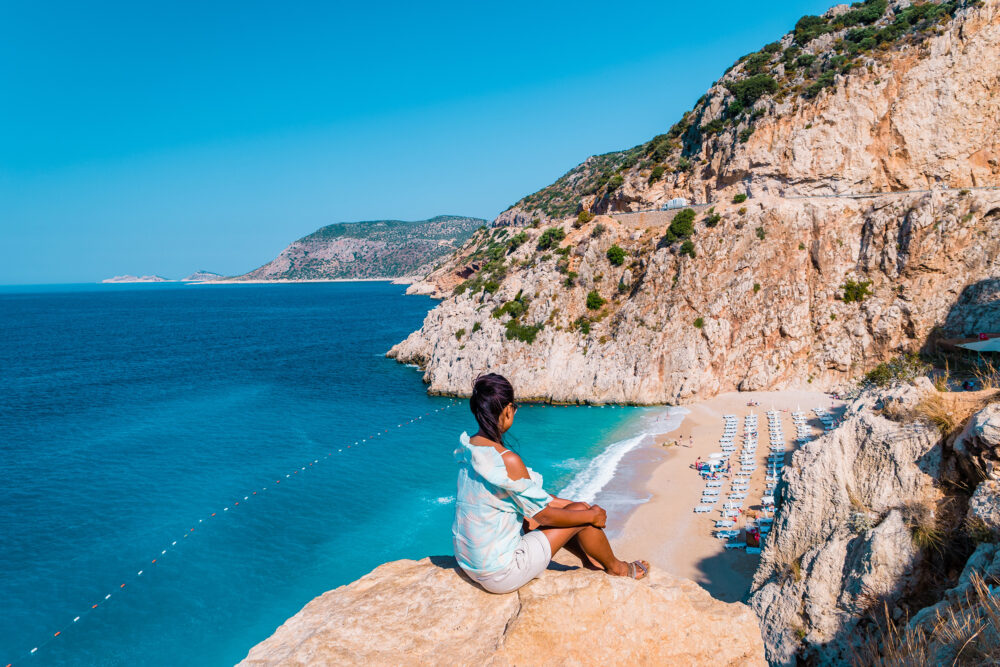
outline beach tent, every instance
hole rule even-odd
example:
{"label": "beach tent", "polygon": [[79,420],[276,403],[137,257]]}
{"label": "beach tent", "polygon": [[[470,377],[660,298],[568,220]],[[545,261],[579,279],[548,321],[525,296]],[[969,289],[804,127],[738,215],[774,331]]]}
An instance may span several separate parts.
{"label": "beach tent", "polygon": [[967,343],[958,344],[958,347],[981,353],[987,352],[1000,353],[1000,337]]}

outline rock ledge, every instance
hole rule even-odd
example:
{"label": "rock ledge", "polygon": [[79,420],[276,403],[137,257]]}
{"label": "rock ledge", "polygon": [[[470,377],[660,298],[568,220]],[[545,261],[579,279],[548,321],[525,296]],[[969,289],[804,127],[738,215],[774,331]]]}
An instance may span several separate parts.
{"label": "rock ledge", "polygon": [[252,649],[241,665],[381,664],[386,665],[636,665],[765,665],[764,649],[756,617],[744,604],[719,602],[694,583],[654,571],[647,581],[634,581],[552,563],[543,575],[513,594],[498,596],[483,591],[460,572],[451,556],[389,562],[356,581],[321,595],[281,626],[271,637]]}

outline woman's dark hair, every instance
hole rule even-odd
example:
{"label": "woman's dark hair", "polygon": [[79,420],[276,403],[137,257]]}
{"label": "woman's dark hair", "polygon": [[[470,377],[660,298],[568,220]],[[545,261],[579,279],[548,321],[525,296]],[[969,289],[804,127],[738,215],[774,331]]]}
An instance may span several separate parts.
{"label": "woman's dark hair", "polygon": [[474,381],[470,402],[470,408],[484,435],[495,442],[504,445],[503,436],[499,427],[499,417],[504,408],[514,402],[514,390],[509,381],[501,375],[493,373],[487,373],[478,375]]}

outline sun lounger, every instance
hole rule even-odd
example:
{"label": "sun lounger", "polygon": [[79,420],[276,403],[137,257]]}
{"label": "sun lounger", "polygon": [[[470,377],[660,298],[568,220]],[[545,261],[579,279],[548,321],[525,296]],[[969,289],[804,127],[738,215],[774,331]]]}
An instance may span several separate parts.
{"label": "sun lounger", "polygon": [[727,550],[738,549],[746,549],[746,542],[728,542],[724,545]]}
{"label": "sun lounger", "polygon": [[720,488],[724,485],[722,481],[710,481],[706,483],[706,487],[711,488]]}
{"label": "sun lounger", "polygon": [[746,552],[747,554],[758,555],[762,552],[760,547],[748,547],[750,546],[746,547]]}
{"label": "sun lounger", "polygon": [[735,521],[727,519],[722,520],[717,520],[715,524],[716,528],[731,528],[736,525]]}
{"label": "sun lounger", "polygon": [[722,491],[718,488],[708,488],[703,490],[703,495],[710,496],[719,495]]}
{"label": "sun lounger", "polygon": [[711,512],[713,508],[711,506],[703,505],[699,505],[694,508],[694,513],[706,513]]}
{"label": "sun lounger", "polygon": [[733,499],[744,499],[747,497],[747,493],[740,492],[736,492],[734,493],[730,493],[728,497],[732,500]]}
{"label": "sun lounger", "polygon": [[740,509],[742,506],[742,501],[729,501],[723,504],[723,508],[728,509]]}

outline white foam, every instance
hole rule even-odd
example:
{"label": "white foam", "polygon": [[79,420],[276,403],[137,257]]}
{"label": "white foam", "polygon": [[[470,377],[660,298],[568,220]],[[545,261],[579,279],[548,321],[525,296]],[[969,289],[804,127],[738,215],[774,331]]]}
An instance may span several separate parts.
{"label": "white foam", "polygon": [[561,497],[589,503],[593,503],[597,495],[612,479],[623,457],[652,436],[672,431],[679,427],[685,414],[691,412],[685,408],[672,407],[651,417],[642,418],[640,425],[641,432],[629,438],[612,443],[582,470],[576,474],[559,494]]}
{"label": "white foam", "polygon": [[434,502],[438,504],[449,504],[455,502],[455,496],[443,496],[435,499]]}

